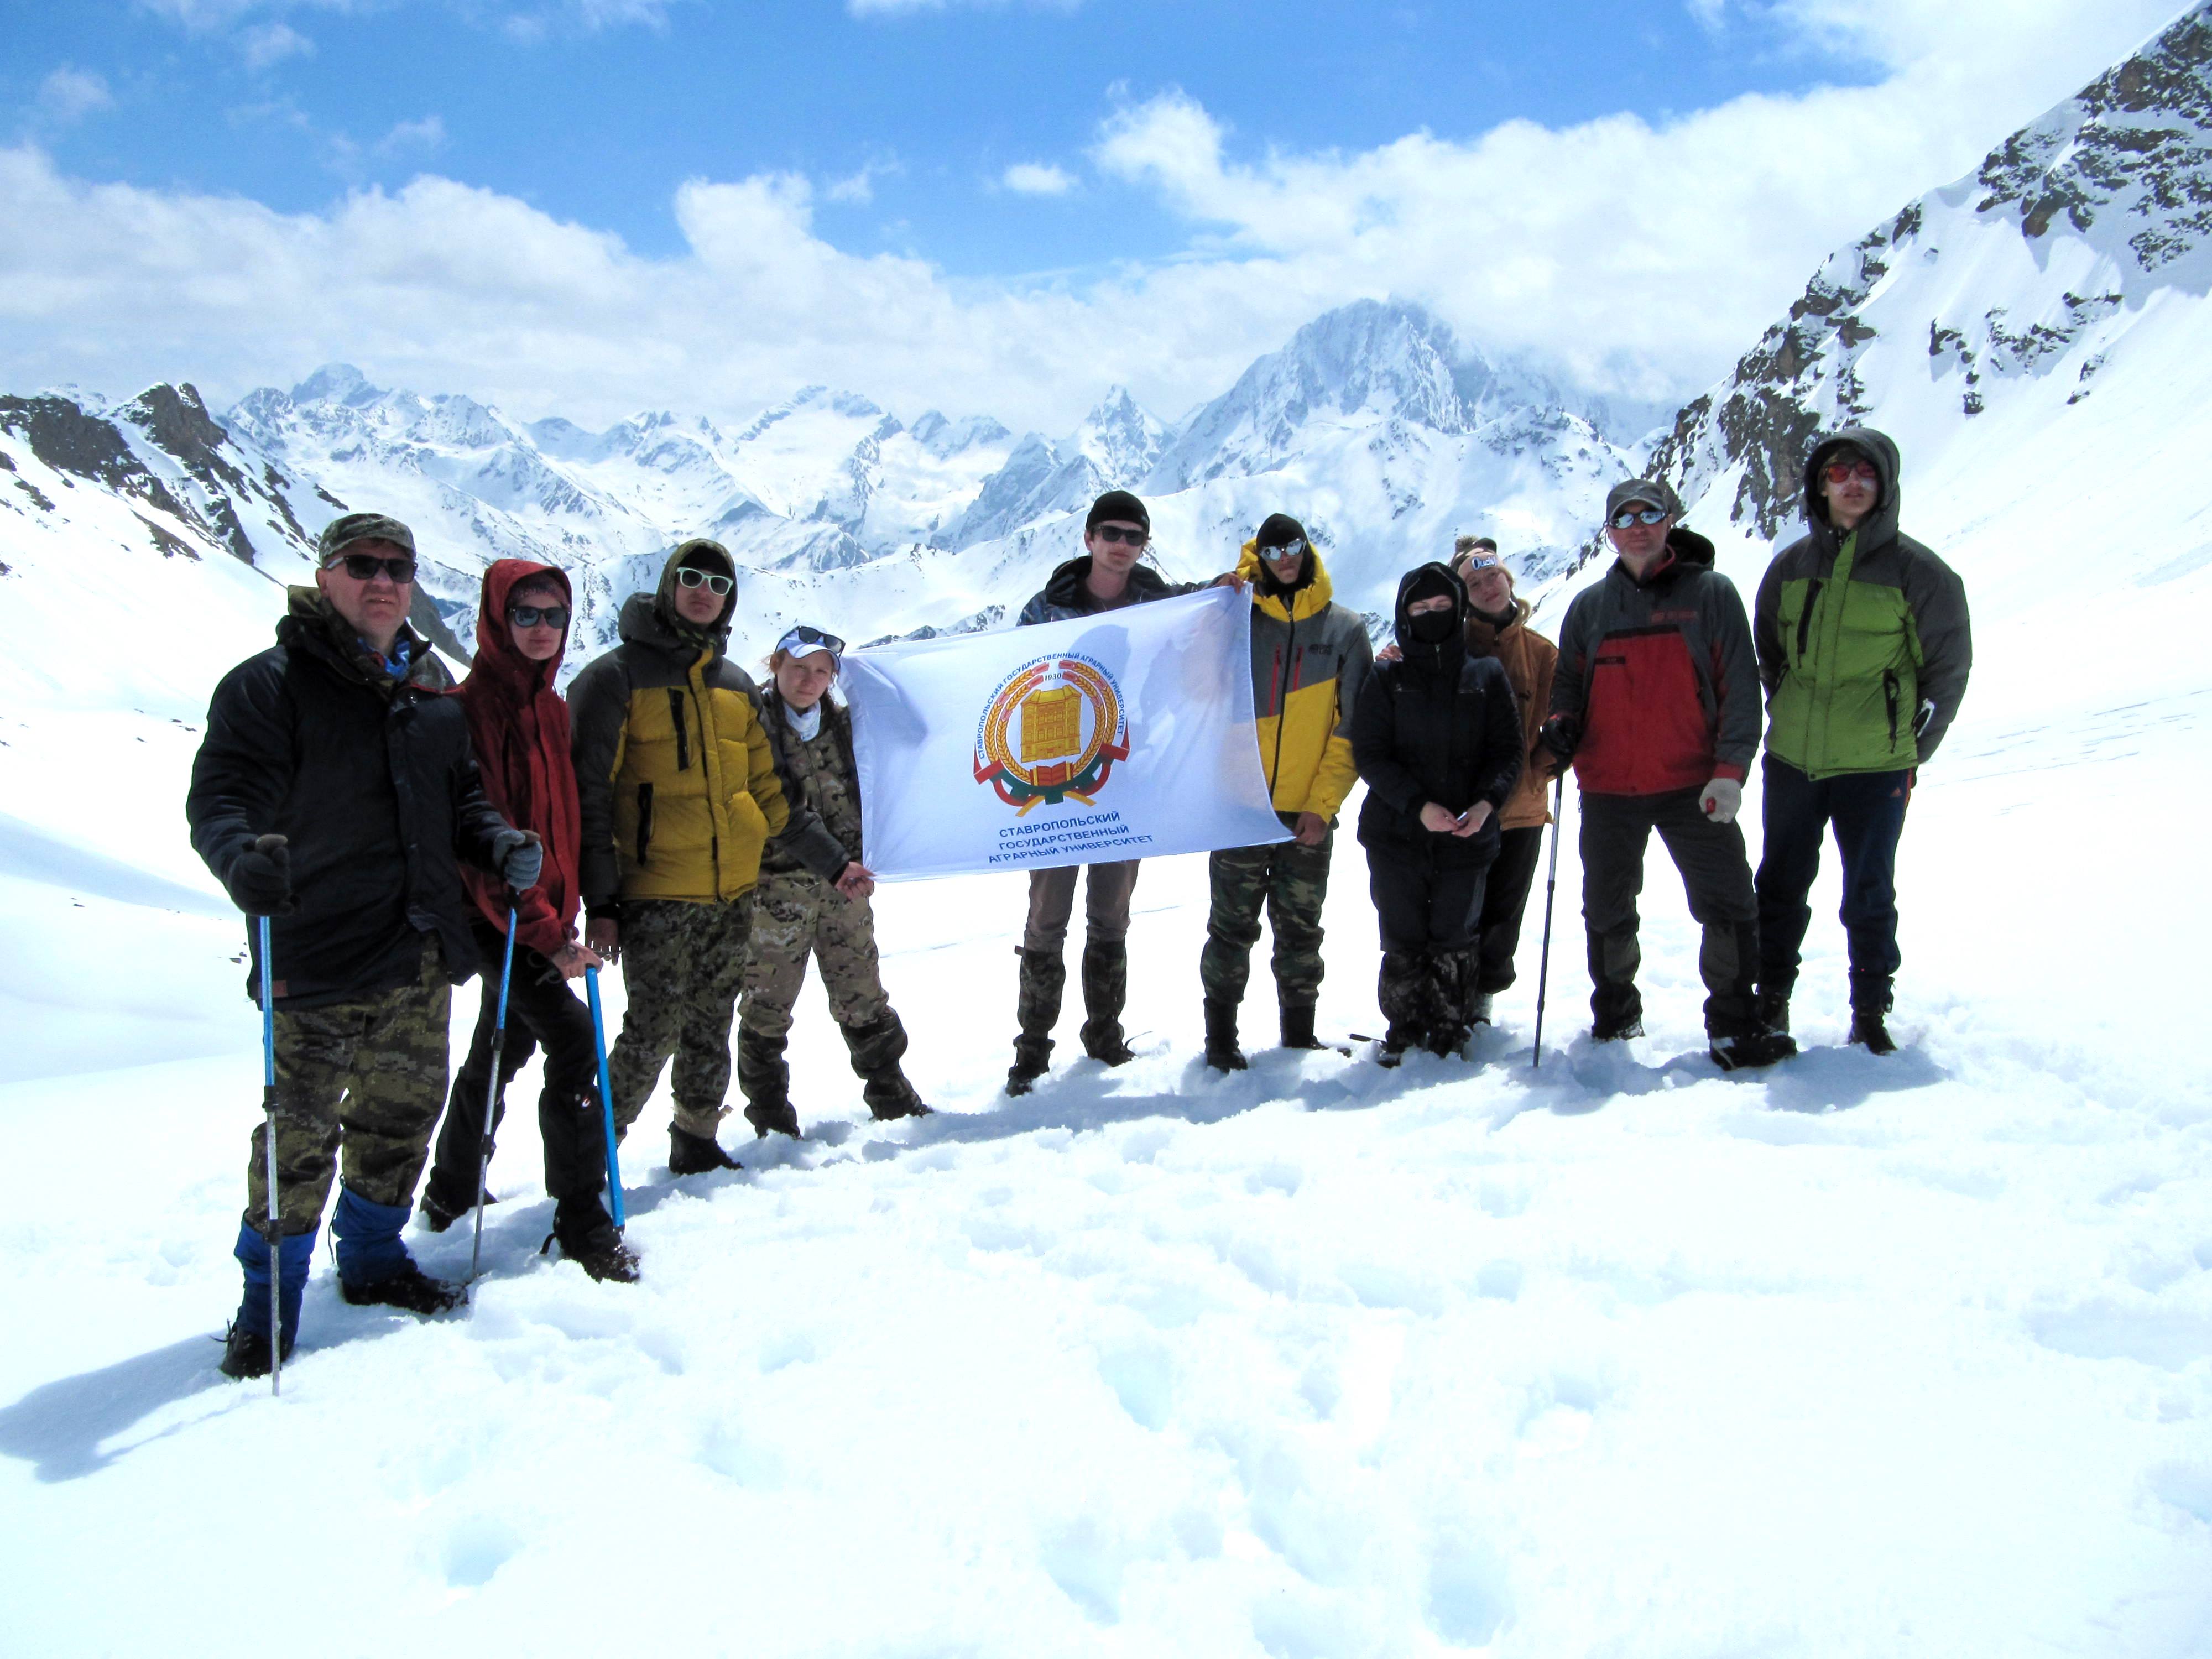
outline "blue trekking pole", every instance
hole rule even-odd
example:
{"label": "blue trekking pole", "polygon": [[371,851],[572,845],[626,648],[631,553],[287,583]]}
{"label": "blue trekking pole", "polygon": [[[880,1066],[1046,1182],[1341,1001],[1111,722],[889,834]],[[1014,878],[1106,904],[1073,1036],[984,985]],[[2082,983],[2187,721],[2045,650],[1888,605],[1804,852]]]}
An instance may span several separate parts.
{"label": "blue trekking pole", "polygon": [[618,1152],[599,983],[599,969],[595,967],[586,969],[589,1006],[594,1032],[599,1085],[603,1108],[610,1216],[617,1231],[627,1225],[618,1165]]}
{"label": "blue trekking pole", "polygon": [[495,1026],[486,1094],[480,1152],[479,1176],[469,1279],[471,1283],[477,1275],[489,1163],[494,1146],[495,1109],[500,1088],[506,1031],[508,988],[511,977],[518,910],[511,902],[508,912],[506,941],[496,1010]]}
{"label": "blue trekking pole", "polygon": [[273,1022],[273,988],[270,919],[265,914],[258,919],[264,1072],[264,1104],[268,1218],[267,1237],[270,1291],[270,1376],[272,1397],[280,1394],[283,1357],[283,1328],[281,1313],[281,1236],[278,1173],[276,1071]]}

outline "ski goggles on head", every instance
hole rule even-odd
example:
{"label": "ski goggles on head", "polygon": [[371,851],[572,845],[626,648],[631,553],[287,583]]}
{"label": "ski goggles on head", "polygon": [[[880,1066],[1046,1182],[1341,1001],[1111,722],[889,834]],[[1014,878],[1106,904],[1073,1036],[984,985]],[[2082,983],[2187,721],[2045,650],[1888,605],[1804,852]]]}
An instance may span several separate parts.
{"label": "ski goggles on head", "polygon": [[362,553],[339,552],[323,561],[322,568],[328,570],[342,567],[352,580],[366,582],[374,580],[379,574],[387,575],[395,584],[406,585],[413,582],[416,571],[416,562],[413,558],[405,556],[385,557]]}
{"label": "ski goggles on head", "polygon": [[1650,526],[1660,524],[1669,516],[1666,510],[1656,507],[1627,507],[1613,514],[1609,521],[1612,527],[1625,530],[1637,525]]}
{"label": "ski goggles on head", "polygon": [[1137,547],[1143,547],[1149,541],[1149,531],[1137,526],[1101,523],[1091,532],[1106,543],[1126,544]]}
{"label": "ski goggles on head", "polygon": [[715,596],[726,596],[734,586],[733,579],[688,566],[679,567],[675,574],[678,583],[684,587],[695,589],[703,585]]}
{"label": "ski goggles on head", "polygon": [[1838,484],[1847,483],[1855,477],[1869,483],[1880,483],[1880,472],[1873,462],[1863,459],[1856,460],[1837,459],[1828,462],[1822,470],[1823,475],[1828,482]]}
{"label": "ski goggles on head", "polygon": [[838,636],[809,625],[800,624],[792,628],[778,641],[775,650],[798,658],[825,651],[834,658],[841,658],[846,648],[845,641]]}
{"label": "ski goggles on head", "polygon": [[507,614],[511,626],[517,629],[527,629],[543,625],[565,631],[571,614],[567,607],[557,605],[546,606],[520,605],[510,608]]}
{"label": "ski goggles on head", "polygon": [[1307,543],[1302,538],[1294,538],[1279,546],[1263,546],[1257,550],[1262,559],[1282,560],[1303,556]]}

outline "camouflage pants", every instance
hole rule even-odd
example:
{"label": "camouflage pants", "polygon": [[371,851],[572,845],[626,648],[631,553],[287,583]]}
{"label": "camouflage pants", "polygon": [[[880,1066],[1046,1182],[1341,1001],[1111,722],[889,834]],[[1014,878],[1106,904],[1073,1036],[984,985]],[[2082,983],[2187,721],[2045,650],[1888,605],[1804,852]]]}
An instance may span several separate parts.
{"label": "camouflage pants", "polygon": [[1210,855],[1211,905],[1200,969],[1204,996],[1211,1001],[1240,1005],[1249,978],[1250,952],[1259,940],[1263,908],[1273,933],[1273,969],[1281,1006],[1306,1008],[1316,1005],[1324,972],[1322,919],[1333,848],[1333,831],[1316,847],[1293,842],[1216,851]]}
{"label": "camouflage pants", "polygon": [[[276,1120],[280,1220],[285,1234],[307,1234],[317,1226],[342,1158],[343,1184],[374,1204],[410,1206],[446,1092],[451,990],[441,954],[434,942],[426,945],[417,983],[316,1008],[276,1012]],[[266,1225],[266,1121],[253,1131],[246,1222],[257,1228]]]}
{"label": "camouflage pants", "polygon": [[738,1083],[749,1103],[756,1106],[787,1105],[789,1072],[783,1053],[810,956],[817,962],[831,1011],[872,1108],[908,1100],[913,1093],[898,1066],[908,1042],[881,985],[872,908],[866,900],[849,901],[821,878],[804,872],[764,875],[754,894],[755,914],[739,1017]]}
{"label": "camouflage pants", "polygon": [[609,1054],[609,1073],[617,1128],[624,1132],[636,1121],[672,1054],[675,1125],[692,1134],[711,1138],[722,1115],[732,1069],[731,1030],[746,962],[753,906],[750,894],[728,903],[699,903],[680,901],[629,901],[621,907],[620,949],[627,1002],[622,1029]]}

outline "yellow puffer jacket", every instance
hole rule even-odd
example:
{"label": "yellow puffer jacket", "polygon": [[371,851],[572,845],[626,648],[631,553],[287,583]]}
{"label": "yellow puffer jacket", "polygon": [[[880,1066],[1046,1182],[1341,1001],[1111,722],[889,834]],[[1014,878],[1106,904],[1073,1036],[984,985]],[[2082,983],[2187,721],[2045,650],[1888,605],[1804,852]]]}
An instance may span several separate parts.
{"label": "yellow puffer jacket", "polygon": [[571,688],[570,706],[583,832],[581,890],[587,914],[604,915],[619,900],[732,901],[755,887],[765,845],[776,837],[808,867],[834,879],[847,857],[790,786],[753,681],[722,654],[723,632],[737,599],[733,591],[716,630],[682,629],[672,622],[674,569],[692,543],[672,554],[657,593],[632,595],[620,614],[622,644],[589,665]]}
{"label": "yellow puffer jacket", "polygon": [[1310,811],[1333,819],[1357,779],[1350,737],[1351,712],[1372,667],[1372,651],[1364,623],[1355,612],[1332,602],[1332,584],[1317,550],[1308,544],[1312,579],[1290,594],[1264,592],[1266,574],[1252,542],[1247,542],[1237,573],[1255,584],[1251,637],[1253,685],[1261,755],[1276,811],[1290,815]]}

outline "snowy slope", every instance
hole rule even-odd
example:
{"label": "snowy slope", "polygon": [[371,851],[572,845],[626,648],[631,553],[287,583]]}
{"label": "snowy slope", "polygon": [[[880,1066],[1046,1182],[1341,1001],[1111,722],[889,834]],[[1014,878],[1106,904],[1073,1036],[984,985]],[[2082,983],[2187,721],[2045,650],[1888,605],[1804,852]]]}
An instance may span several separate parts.
{"label": "snowy slope", "polygon": [[[12,1340],[0,1352],[0,1651],[228,1653],[274,1626],[340,1655],[461,1645],[526,1654],[1420,1655],[2192,1659],[2212,1650],[2212,1092],[2201,1040],[2212,667],[2192,635],[2208,599],[2205,9],[1836,261],[1658,452],[1747,592],[1793,513],[1786,483],[1807,431],[1861,413],[1905,446],[1906,526],[1961,570],[1975,609],[1977,668],[1966,706],[1916,795],[1901,859],[1900,1055],[1849,1050],[1834,872],[1823,876],[1796,1023],[1808,1053],[1765,1077],[1719,1077],[1701,1056],[1693,929],[1662,865],[1644,895],[1650,1037],[1621,1052],[1586,1044],[1571,796],[1541,1070],[1531,1070],[1540,891],[1514,988],[1470,1061],[1372,1064],[1270,1050],[1264,963],[1245,1014],[1254,1071],[1218,1079],[1196,1064],[1204,860],[1148,863],[1133,933],[1132,1066],[1066,1066],[1030,1099],[1003,1097],[1022,884],[1003,877],[901,885],[878,898],[886,978],[935,1119],[872,1126],[816,992],[802,1000],[793,1062],[807,1142],[755,1147],[742,1176],[672,1181],[657,1101],[624,1151],[643,1284],[602,1287],[536,1251],[550,1220],[527,1109],[504,1132],[474,1310],[428,1324],[345,1308],[319,1267],[283,1401],[213,1374],[258,1070],[237,921],[183,842],[182,782],[214,678],[265,641],[304,531],[348,504],[409,503],[438,544],[445,603],[506,547],[574,547],[598,618],[682,529],[727,520],[747,558],[748,645],[801,613],[858,635],[1002,618],[1076,543],[1075,495],[970,542],[944,535],[1030,446],[988,421],[893,422],[864,399],[815,391],[738,433],[663,414],[595,434],[325,375],[207,427],[184,389],[112,410],[78,398],[0,404],[0,921],[15,945],[0,969],[0,1220]],[[1189,421],[1095,415],[1042,469],[1147,465],[1164,563],[1196,577],[1279,507],[1308,520],[1354,604],[1374,609],[1401,568],[1478,524],[1563,571],[1626,455],[1594,413],[1470,356],[1409,310],[1324,318]],[[1359,849],[1343,838],[1330,902],[1324,1030],[1372,1030],[1375,936]],[[415,1234],[433,1270],[459,1273],[467,1238]],[[1547,616],[1597,563],[1543,586]]]}

